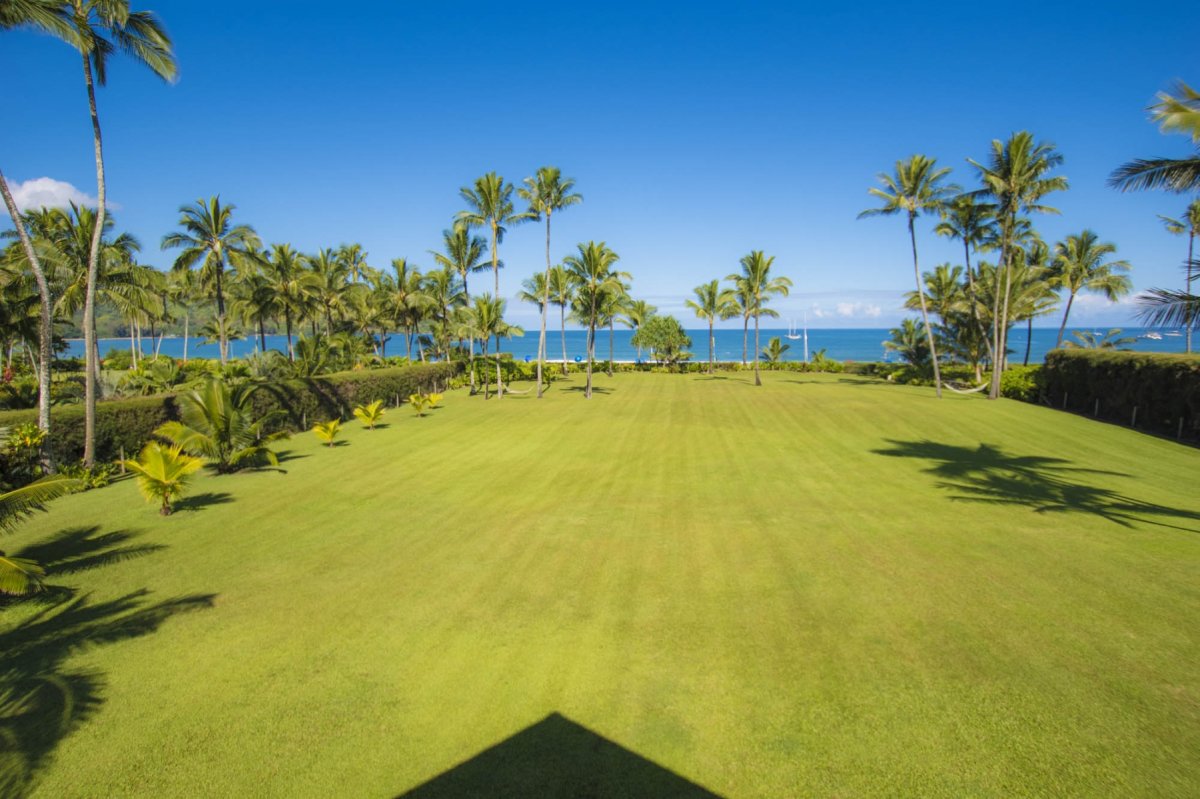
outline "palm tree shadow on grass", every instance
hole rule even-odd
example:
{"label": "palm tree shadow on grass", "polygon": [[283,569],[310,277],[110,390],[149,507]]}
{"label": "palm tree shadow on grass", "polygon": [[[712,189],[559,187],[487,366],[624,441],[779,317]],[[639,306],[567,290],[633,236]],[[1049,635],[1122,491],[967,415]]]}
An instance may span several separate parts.
{"label": "palm tree shadow on grass", "polygon": [[1113,489],[1094,486],[1080,481],[1090,476],[1129,478],[1129,473],[1079,467],[1062,458],[1039,456],[1019,456],[1007,454],[998,446],[982,443],[978,447],[956,446],[930,441],[888,441],[892,448],[873,450],[874,454],[931,461],[933,465],[923,470],[940,478],[937,487],[952,492],[951,500],[1031,507],[1036,513],[1059,513],[1076,512],[1094,515],[1128,528],[1140,522],[1192,532],[1200,532],[1200,527],[1172,524],[1165,520],[1200,522],[1200,512],[1142,501]]}
{"label": "palm tree shadow on grass", "polygon": [[166,548],[164,544],[129,544],[139,533],[123,530],[101,533],[99,526],[68,528],[45,540],[25,547],[17,555],[37,561],[45,568],[47,577],[52,579],[59,576],[76,573],[146,555]]}
{"label": "palm tree shadow on grass", "polygon": [[0,730],[0,796],[22,797],[29,793],[60,743],[69,735],[93,718],[104,704],[105,677],[101,672],[69,666],[71,657],[78,652],[151,634],[175,614],[210,607],[215,595],[193,595],[150,604],[148,591],[140,590],[109,601],[95,602],[85,595],[46,608],[0,633]]}
{"label": "palm tree shadow on grass", "polygon": [[[592,394],[611,394],[614,390],[608,387],[604,387],[593,383],[592,390]],[[566,388],[564,391],[578,393],[586,393],[586,386],[572,386]]]}
{"label": "palm tree shadow on grass", "polygon": [[229,492],[207,492],[185,497],[176,501],[173,505],[174,512],[184,512],[197,511],[214,505],[229,504],[235,500]]}
{"label": "palm tree shadow on grass", "polygon": [[719,799],[718,795],[586,728],[557,713],[553,713],[545,718],[426,782],[399,795],[398,799],[436,799],[443,797],[590,797],[601,799],[608,797],[702,799]]}

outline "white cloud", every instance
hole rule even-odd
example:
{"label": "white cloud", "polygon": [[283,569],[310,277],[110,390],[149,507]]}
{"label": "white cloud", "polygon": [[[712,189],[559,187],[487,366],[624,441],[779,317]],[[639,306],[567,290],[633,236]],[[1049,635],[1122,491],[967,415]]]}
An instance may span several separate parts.
{"label": "white cloud", "polygon": [[839,316],[846,317],[858,317],[877,318],[881,316],[882,310],[880,306],[872,303],[854,302],[839,302],[836,307],[836,311]]}
{"label": "white cloud", "polygon": [[22,211],[35,210],[43,208],[67,208],[71,202],[84,206],[96,207],[97,199],[86,194],[69,183],[48,177],[41,177],[10,185],[10,189],[18,209]]}

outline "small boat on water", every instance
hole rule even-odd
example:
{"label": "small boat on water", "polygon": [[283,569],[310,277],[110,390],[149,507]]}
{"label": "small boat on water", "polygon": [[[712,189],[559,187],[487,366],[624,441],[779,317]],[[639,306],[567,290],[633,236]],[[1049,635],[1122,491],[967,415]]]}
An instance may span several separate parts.
{"label": "small boat on water", "polygon": [[1181,337],[1182,333],[1178,331],[1168,331],[1165,335],[1169,337]]}
{"label": "small boat on water", "polygon": [[[1142,335],[1141,338],[1152,340],[1162,340],[1163,335],[1157,332],[1152,331]],[[1170,332],[1166,335],[1172,335]]]}

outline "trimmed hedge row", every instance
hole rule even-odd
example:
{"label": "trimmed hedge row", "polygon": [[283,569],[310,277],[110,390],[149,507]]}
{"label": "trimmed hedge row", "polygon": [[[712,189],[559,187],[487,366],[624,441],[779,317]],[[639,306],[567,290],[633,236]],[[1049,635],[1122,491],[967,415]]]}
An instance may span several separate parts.
{"label": "trimmed hedge row", "polygon": [[[295,431],[307,428],[316,421],[349,417],[354,406],[381,399],[389,404],[406,401],[410,394],[444,389],[459,368],[456,363],[431,363],[384,369],[347,372],[266,384],[255,393],[254,404],[258,414],[279,408],[284,411],[284,420],[278,427]],[[161,423],[180,418],[175,394],[107,401],[98,403],[96,414],[96,457],[99,462],[116,460],[124,452],[127,457],[133,457]],[[76,462],[83,457],[85,420],[83,405],[65,405],[52,408],[51,449],[53,458],[59,463]],[[36,421],[36,410],[0,411],[0,428]]]}
{"label": "trimmed hedge row", "polygon": [[1200,439],[1200,355],[1084,350],[1055,350],[1047,354],[1043,379],[1045,396],[1053,407],[1075,410],[1107,420],[1180,438]]}

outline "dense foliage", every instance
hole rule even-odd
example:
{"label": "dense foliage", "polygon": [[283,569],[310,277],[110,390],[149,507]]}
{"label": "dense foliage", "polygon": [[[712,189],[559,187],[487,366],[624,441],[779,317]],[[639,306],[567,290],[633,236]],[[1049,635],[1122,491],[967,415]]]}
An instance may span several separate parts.
{"label": "dense foliage", "polygon": [[1096,414],[1101,418],[1125,424],[1133,423],[1135,407],[1137,411],[1136,427],[1192,439],[1200,437],[1200,355],[1147,353],[1078,349],[1053,351],[1047,355],[1044,373],[1045,392],[1048,400],[1053,406]]}

